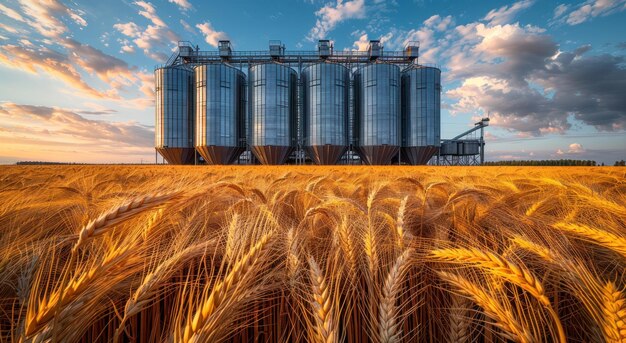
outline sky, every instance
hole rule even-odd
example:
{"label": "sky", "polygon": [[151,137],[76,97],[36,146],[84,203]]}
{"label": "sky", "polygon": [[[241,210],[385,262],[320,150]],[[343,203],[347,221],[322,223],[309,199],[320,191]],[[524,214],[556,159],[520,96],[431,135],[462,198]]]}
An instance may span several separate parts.
{"label": "sky", "polygon": [[450,138],[470,128],[483,116],[490,116],[490,126],[486,132],[486,160],[535,159],[589,159],[610,164],[626,157],[626,0],[532,1],[361,0],[209,1],[179,0],[147,1],[109,0],[105,1],[3,0],[0,4],[0,165],[26,160],[99,163],[137,163],[154,162],[154,67],[165,62],[180,40],[189,41],[203,50],[215,50],[218,40],[230,39],[235,50],[267,50],[269,40],[281,40],[288,50],[315,50],[317,39],[332,39],[335,50],[365,50],[370,39],[380,39],[386,51],[401,50],[409,42],[418,41],[420,45],[420,63],[434,63],[442,68],[442,138]]}

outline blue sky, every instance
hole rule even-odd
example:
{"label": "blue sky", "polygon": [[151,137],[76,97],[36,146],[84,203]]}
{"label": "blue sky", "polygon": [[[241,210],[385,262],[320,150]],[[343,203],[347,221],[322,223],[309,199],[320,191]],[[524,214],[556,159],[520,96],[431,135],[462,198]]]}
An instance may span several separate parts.
{"label": "blue sky", "polygon": [[28,160],[95,162],[130,162],[153,161],[153,68],[170,55],[178,40],[188,40],[206,50],[214,49],[218,39],[230,39],[236,50],[264,50],[271,39],[280,39],[289,50],[314,50],[317,38],[334,40],[335,49],[364,49],[369,39],[381,39],[386,50],[399,50],[409,41],[420,41],[421,61],[440,65],[443,72],[442,138],[449,138],[470,127],[479,117],[490,113],[492,126],[488,129],[487,160],[577,158],[609,163],[626,158],[626,45],[626,0],[534,1],[382,1],[378,0],[208,1],[179,0],[159,1],[62,1],[11,0],[0,3],[0,160],[0,164]]}

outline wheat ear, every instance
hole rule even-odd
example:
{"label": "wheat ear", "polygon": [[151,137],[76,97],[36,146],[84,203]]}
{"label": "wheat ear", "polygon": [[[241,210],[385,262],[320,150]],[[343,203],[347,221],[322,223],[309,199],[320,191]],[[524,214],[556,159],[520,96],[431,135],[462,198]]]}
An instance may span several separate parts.
{"label": "wheat ear", "polygon": [[510,311],[504,308],[501,304],[475,284],[460,276],[445,272],[438,272],[440,277],[453,285],[463,294],[468,296],[478,305],[483,308],[485,315],[489,317],[495,321],[495,325],[504,331],[499,333],[506,339],[512,340],[516,342],[525,343],[535,342],[534,337],[528,332],[526,328],[515,319]]}
{"label": "wheat ear", "polygon": [[298,256],[298,244],[296,238],[295,228],[292,227],[287,231],[286,244],[287,255],[286,260],[286,269],[288,281],[290,285],[292,290],[295,289],[296,283],[296,277],[300,268],[300,260]]}
{"label": "wheat ear", "polygon": [[398,329],[399,322],[398,319],[398,310],[396,306],[396,300],[402,285],[403,277],[403,273],[409,260],[410,250],[405,250],[396,260],[388,274],[383,287],[379,307],[379,336],[380,342],[392,343],[400,341],[400,333]]}
{"label": "wheat ear", "polygon": [[148,236],[157,223],[163,216],[164,212],[164,208],[159,208],[158,210],[154,211],[154,212],[148,219],[143,227],[142,236],[142,237],[145,241],[148,237]]}
{"label": "wheat ear", "polygon": [[550,301],[547,297],[540,281],[534,277],[534,275],[524,267],[518,266],[512,262],[490,252],[484,252],[475,248],[468,249],[458,248],[456,249],[440,249],[431,251],[431,255],[439,260],[475,264],[492,272],[493,274],[517,285],[531,294],[543,305],[547,307],[551,307]]}
{"label": "wheat ear", "polygon": [[408,200],[408,196],[405,196],[400,203],[398,210],[396,223],[397,243],[400,248],[404,249],[405,242],[407,237],[407,234],[404,229],[405,219],[404,221],[404,216]]}
{"label": "wheat ear", "polygon": [[80,274],[80,275],[69,280],[67,286],[54,291],[50,297],[42,299],[36,306],[29,306],[27,310],[25,330],[25,334],[28,336],[38,331],[43,325],[47,323],[54,317],[56,310],[62,308],[78,297],[90,284],[94,280],[100,277],[110,269],[119,263],[124,262],[127,253],[132,250],[128,247],[120,249],[118,248],[113,249],[101,262]]}
{"label": "wheat ear", "polygon": [[234,213],[230,221],[227,231],[226,244],[226,249],[225,254],[229,263],[234,263],[236,256],[237,245],[238,237],[237,230],[241,228],[239,222],[239,215],[236,213]]}
{"label": "wheat ear", "polygon": [[149,195],[132,199],[120,206],[113,208],[102,214],[97,218],[91,221],[81,229],[78,235],[78,239],[72,250],[73,254],[90,239],[106,232],[108,228],[127,219],[132,216],[148,209],[160,205],[176,196],[177,194],[159,194],[153,195]]}
{"label": "wheat ear", "polygon": [[[258,260],[264,248],[269,242],[273,234],[272,230],[259,239],[250,249],[247,253],[240,258],[233,266],[229,273],[220,281],[215,284],[207,298],[202,303],[191,320],[185,327],[182,339],[183,342],[195,341],[194,336],[203,330],[211,330],[211,328],[207,328],[206,325],[210,318],[220,307],[226,301],[230,300],[236,296],[232,293],[237,289],[237,284],[242,280],[255,264]],[[224,323],[214,323],[220,325],[224,325]]]}
{"label": "wheat ear", "polygon": [[358,269],[358,260],[356,248],[352,238],[348,229],[348,218],[342,217],[340,224],[335,232],[337,234],[340,247],[347,261],[350,276],[353,281],[357,279]]}
{"label": "wheat ear", "polygon": [[448,338],[448,342],[457,343],[467,342],[470,337],[468,314],[471,303],[467,298],[457,295],[452,295],[452,301],[450,309],[450,325]]}
{"label": "wheat ear", "polygon": [[603,330],[608,343],[619,343],[626,342],[626,299],[623,292],[617,289],[614,283],[608,282],[603,288],[603,307],[604,317]]}
{"label": "wheat ear", "polygon": [[312,256],[309,259],[312,293],[313,297],[311,302],[313,307],[316,326],[315,330],[316,332],[315,338],[318,343],[328,343],[337,341],[336,333],[333,321],[333,309],[330,297],[330,291],[321,269]]}
{"label": "wheat ear", "polygon": [[553,225],[553,227],[565,232],[572,233],[581,237],[588,241],[598,244],[616,252],[626,258],[626,238],[618,236],[607,231],[580,224],[568,223],[561,222]]}
{"label": "wheat ear", "polygon": [[152,297],[156,290],[155,288],[172,275],[176,271],[175,266],[187,260],[206,253],[208,248],[215,245],[215,241],[211,240],[191,246],[175,254],[160,264],[150,273],[145,276],[141,285],[135,291],[131,297],[127,301],[124,310],[124,314],[113,341],[117,342],[127,319],[140,312],[153,300]]}
{"label": "wheat ear", "polygon": [[512,242],[521,248],[530,251],[534,253],[540,257],[544,260],[548,262],[555,262],[558,258],[554,252],[547,248],[543,246],[528,240],[520,236],[514,236],[511,240]]}

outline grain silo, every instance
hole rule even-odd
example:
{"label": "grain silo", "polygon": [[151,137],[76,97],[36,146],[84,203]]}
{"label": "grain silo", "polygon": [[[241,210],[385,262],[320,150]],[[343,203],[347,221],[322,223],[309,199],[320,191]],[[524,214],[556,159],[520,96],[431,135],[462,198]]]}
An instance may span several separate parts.
{"label": "grain silo", "polygon": [[251,66],[249,70],[249,135],[248,133],[250,149],[262,164],[283,164],[296,146],[297,75],[291,67],[278,63],[263,63]]}
{"label": "grain silo", "polygon": [[401,118],[400,107],[401,98],[400,93],[401,79],[399,66],[383,63],[371,63],[354,71],[354,109],[355,113],[354,122],[354,133],[357,150],[365,163],[372,165],[380,165],[389,164],[393,156],[399,152],[401,140],[400,123]]}
{"label": "grain silo", "polygon": [[232,66],[222,63],[213,63],[195,67],[196,89],[196,125],[195,148],[208,164],[228,164],[233,162],[245,149],[244,141],[245,137],[244,127],[245,123],[245,74]]}
{"label": "grain silo", "polygon": [[302,70],[301,81],[303,89],[303,114],[302,118],[304,145],[311,159],[317,164],[336,164],[341,157],[346,152],[348,145],[348,112],[349,106],[348,101],[350,80],[349,71],[345,66],[333,63],[321,62],[310,66]]}
{"label": "grain silo", "polygon": [[425,165],[439,149],[441,143],[440,134],[440,99],[441,85],[440,78],[441,72],[439,68],[414,65],[406,69],[402,73],[402,155],[411,165]]}
{"label": "grain silo", "polygon": [[156,98],[155,135],[155,148],[169,164],[193,164],[195,155],[194,148],[194,122],[193,83],[194,77],[193,70],[185,66],[168,66],[155,69],[155,94]]}

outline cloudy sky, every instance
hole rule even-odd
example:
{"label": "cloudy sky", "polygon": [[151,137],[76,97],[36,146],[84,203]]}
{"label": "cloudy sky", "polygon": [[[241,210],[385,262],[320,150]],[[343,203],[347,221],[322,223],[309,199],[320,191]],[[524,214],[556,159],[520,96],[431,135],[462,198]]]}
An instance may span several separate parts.
{"label": "cloudy sky", "polygon": [[333,39],[336,49],[364,50],[369,39],[381,39],[386,50],[400,50],[409,41],[420,41],[421,62],[439,64],[443,70],[442,138],[449,138],[469,128],[480,116],[490,115],[492,126],[488,129],[487,160],[574,158],[611,163],[626,156],[626,0],[522,1],[339,0],[229,1],[163,0],[142,1],[110,0],[105,1],[2,0],[0,7],[0,163],[30,160],[91,162],[137,162],[154,160],[153,67],[167,60],[179,40],[188,40],[206,50],[213,50],[220,39],[231,39],[236,50],[264,50],[271,39],[280,39],[289,50],[314,50],[317,38]]}

